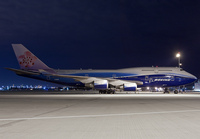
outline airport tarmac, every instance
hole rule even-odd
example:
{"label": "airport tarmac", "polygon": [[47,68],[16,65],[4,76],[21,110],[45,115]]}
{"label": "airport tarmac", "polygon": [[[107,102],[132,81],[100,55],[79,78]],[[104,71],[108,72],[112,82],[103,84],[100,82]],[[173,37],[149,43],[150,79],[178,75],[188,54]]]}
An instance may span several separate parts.
{"label": "airport tarmac", "polygon": [[35,93],[37,94],[24,92],[22,93],[0,93],[0,139],[21,139],[25,138],[32,139],[42,139],[46,138],[51,139],[119,139],[131,139],[135,138],[140,139],[189,139],[187,138],[193,139],[200,138],[200,93],[192,94],[170,94],[154,93],[132,94],[134,93],[126,94],[116,94],[112,95],[108,94],[81,94],[83,93],[75,94],[55,94]]}

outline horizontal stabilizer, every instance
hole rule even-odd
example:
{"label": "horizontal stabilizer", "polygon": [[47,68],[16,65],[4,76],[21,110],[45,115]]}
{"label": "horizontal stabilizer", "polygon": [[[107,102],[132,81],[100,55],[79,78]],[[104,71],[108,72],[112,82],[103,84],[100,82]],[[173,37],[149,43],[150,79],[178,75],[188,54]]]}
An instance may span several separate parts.
{"label": "horizontal stabilizer", "polygon": [[37,75],[41,74],[38,72],[29,71],[18,69],[9,68],[5,68],[5,69],[13,71],[17,74],[19,75],[22,74]]}

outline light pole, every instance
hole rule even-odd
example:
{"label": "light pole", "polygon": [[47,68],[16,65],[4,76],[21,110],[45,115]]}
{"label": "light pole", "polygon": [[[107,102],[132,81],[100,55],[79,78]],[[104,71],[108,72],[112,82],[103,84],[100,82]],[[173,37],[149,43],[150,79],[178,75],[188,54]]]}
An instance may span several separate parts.
{"label": "light pole", "polygon": [[180,62],[180,56],[181,56],[179,51],[176,55],[176,56],[178,59],[178,63],[179,69],[182,64]]}

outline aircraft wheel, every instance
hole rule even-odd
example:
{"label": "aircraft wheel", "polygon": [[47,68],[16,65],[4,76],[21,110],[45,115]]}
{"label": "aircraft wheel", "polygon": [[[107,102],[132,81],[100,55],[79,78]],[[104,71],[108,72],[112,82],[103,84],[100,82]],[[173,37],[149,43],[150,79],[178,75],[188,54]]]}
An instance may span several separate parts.
{"label": "aircraft wheel", "polygon": [[99,94],[102,94],[102,90],[99,90]]}
{"label": "aircraft wheel", "polygon": [[164,94],[168,93],[169,95],[169,91],[168,88],[165,88],[164,90]]}
{"label": "aircraft wheel", "polygon": [[176,90],[175,89],[174,94],[178,94],[178,90]]}

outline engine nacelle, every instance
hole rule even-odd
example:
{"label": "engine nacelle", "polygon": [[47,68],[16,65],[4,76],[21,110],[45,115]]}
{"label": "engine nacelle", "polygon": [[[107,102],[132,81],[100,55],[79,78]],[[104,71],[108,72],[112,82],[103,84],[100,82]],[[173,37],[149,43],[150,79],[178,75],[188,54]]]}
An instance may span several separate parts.
{"label": "engine nacelle", "polygon": [[108,87],[108,81],[106,80],[97,80],[99,81],[94,81],[94,88],[97,89],[107,89]]}
{"label": "engine nacelle", "polygon": [[96,89],[103,90],[108,88],[108,81],[106,80],[97,80],[99,81],[94,81],[90,83],[85,83],[85,87],[93,88]]}
{"label": "engine nacelle", "polygon": [[123,87],[124,91],[136,91],[137,87],[137,84],[135,83],[127,83],[126,85],[125,83]]}

